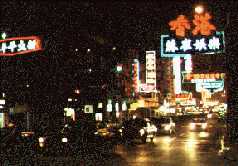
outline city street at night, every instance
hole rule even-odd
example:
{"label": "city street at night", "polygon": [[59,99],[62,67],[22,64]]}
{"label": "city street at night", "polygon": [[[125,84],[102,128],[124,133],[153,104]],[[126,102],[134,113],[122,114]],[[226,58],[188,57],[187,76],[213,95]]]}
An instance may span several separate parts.
{"label": "city street at night", "polygon": [[73,0],[69,1],[61,0],[56,2],[44,1],[9,0],[1,2],[0,11],[1,15],[0,30],[0,165],[47,166],[55,165],[76,166],[216,166],[238,166],[238,55],[238,28],[237,15],[238,0],[221,0],[214,2],[210,0],[190,0],[182,1],[176,0],[138,1],[102,1],[98,2]]}

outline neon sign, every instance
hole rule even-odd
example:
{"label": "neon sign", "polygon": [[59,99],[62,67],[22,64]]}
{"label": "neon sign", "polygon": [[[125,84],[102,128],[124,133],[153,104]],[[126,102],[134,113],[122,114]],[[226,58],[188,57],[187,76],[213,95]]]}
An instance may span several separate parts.
{"label": "neon sign", "polygon": [[138,59],[134,59],[134,63],[132,65],[132,70],[133,78],[132,79],[133,83],[132,87],[133,87],[135,93],[138,93],[139,91],[139,63]]}
{"label": "neon sign", "polygon": [[42,50],[42,44],[40,38],[36,36],[31,36],[27,37],[21,37],[9,38],[2,40],[0,40],[0,56],[13,56],[21,54],[24,54],[37,51]]}
{"label": "neon sign", "polygon": [[156,52],[154,51],[146,51],[146,83],[148,87],[153,87],[155,88],[150,91],[152,92],[156,90]]}
{"label": "neon sign", "polygon": [[225,78],[225,73],[199,73],[201,74],[193,73],[182,73],[183,77],[183,82],[190,82],[194,83],[199,81],[199,82],[203,81],[201,82],[208,82],[216,80],[223,79]]}
{"label": "neon sign", "polygon": [[[192,31],[192,34],[195,35],[202,34],[200,35],[208,36],[212,34],[213,33],[211,32],[216,30],[216,27],[212,24],[210,23],[211,15],[208,13],[204,13],[206,14],[195,14],[194,17],[193,21],[192,21],[195,27],[194,28]],[[176,19],[169,22],[170,30],[174,30],[176,35],[177,36],[181,37],[185,37],[186,30],[190,30],[191,28],[191,26],[189,20],[183,15],[179,15]]]}
{"label": "neon sign", "polygon": [[183,57],[184,57],[189,54],[198,53],[212,54],[217,53],[223,53],[224,51],[225,44],[224,43],[224,32],[217,32],[217,33],[211,36],[200,37],[182,38],[175,38],[168,35],[162,35],[161,38],[161,56],[164,57],[174,57],[175,55],[179,55]]}
{"label": "neon sign", "polygon": [[196,91],[198,92],[202,92],[203,89],[209,90],[211,94],[212,93],[219,92],[219,91],[223,91],[224,89],[224,80],[216,80],[218,81],[204,82],[200,82],[196,83]]}

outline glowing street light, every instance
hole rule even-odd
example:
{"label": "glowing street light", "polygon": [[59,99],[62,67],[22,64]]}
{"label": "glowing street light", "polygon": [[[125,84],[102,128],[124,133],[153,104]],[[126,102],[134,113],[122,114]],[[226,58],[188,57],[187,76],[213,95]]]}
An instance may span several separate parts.
{"label": "glowing street light", "polygon": [[200,14],[202,14],[204,11],[204,7],[201,5],[199,5],[195,7],[195,13]]}

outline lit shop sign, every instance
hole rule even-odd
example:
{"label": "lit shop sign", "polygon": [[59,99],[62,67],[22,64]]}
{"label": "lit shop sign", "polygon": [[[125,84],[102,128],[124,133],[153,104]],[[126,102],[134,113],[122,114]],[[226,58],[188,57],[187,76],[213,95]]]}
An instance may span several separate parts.
{"label": "lit shop sign", "polygon": [[183,77],[183,82],[190,82],[194,83],[199,82],[203,81],[202,82],[206,81],[207,82],[217,80],[224,79],[225,77],[225,73],[204,73],[200,74],[190,73],[182,73]]}
{"label": "lit shop sign", "polygon": [[37,51],[42,50],[42,44],[40,38],[36,36],[31,36],[27,37],[21,37],[9,38],[2,40],[0,40],[0,56],[13,56],[15,55],[28,53]]}
{"label": "lit shop sign", "polygon": [[150,91],[152,92],[156,90],[156,52],[154,51],[146,51],[146,83],[148,87],[155,87]]}
{"label": "lit shop sign", "polygon": [[132,76],[133,74],[132,78],[133,84],[132,85],[135,93],[138,93],[139,91],[139,63],[138,59],[134,59],[134,63],[132,65]]}
{"label": "lit shop sign", "polygon": [[182,93],[180,94],[176,94],[176,98],[181,99],[192,99],[192,93]]}
{"label": "lit shop sign", "polygon": [[205,89],[209,91],[211,92],[209,93],[213,93],[217,92],[225,90],[224,89],[224,80],[216,80],[218,81],[203,82],[197,82],[196,85],[196,90],[197,92],[201,92]]}
{"label": "lit shop sign", "polygon": [[161,56],[164,57],[174,57],[174,55],[178,55],[185,56],[186,54],[203,53],[207,54],[222,53],[224,52],[224,32],[216,32],[216,34],[209,36],[200,37],[196,36],[197,37],[183,38],[178,38],[172,37],[168,35],[162,35],[161,38],[161,46],[162,44],[161,51]]}
{"label": "lit shop sign", "polygon": [[141,84],[140,85],[140,92],[143,93],[148,93],[152,92],[157,88],[153,85]]}
{"label": "lit shop sign", "polygon": [[210,22],[211,16],[208,12],[203,14],[195,14],[192,21],[188,20],[185,15],[179,15],[176,19],[169,22],[170,30],[175,32],[174,36],[166,35],[161,35],[161,57],[173,57],[177,55],[183,57],[189,54],[198,53],[211,54],[224,52],[224,32],[219,32],[213,33],[216,31],[216,27]]}

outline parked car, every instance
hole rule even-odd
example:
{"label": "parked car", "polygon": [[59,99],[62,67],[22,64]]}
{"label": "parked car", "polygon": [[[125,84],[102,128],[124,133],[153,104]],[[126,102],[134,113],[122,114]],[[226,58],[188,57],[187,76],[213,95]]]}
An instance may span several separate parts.
{"label": "parked car", "polygon": [[153,139],[156,135],[157,129],[151,122],[151,121],[143,119],[137,118],[133,119],[130,119],[123,122],[122,127],[122,131],[121,129],[122,135],[122,139],[125,141],[131,141],[135,139],[139,139],[143,142],[141,143],[146,143],[146,139],[149,138],[153,141]]}
{"label": "parked car", "polygon": [[170,135],[175,133],[176,131],[175,127],[175,123],[171,117],[162,117],[160,118],[151,118],[151,121],[154,123],[157,128],[157,134],[170,134]]}

